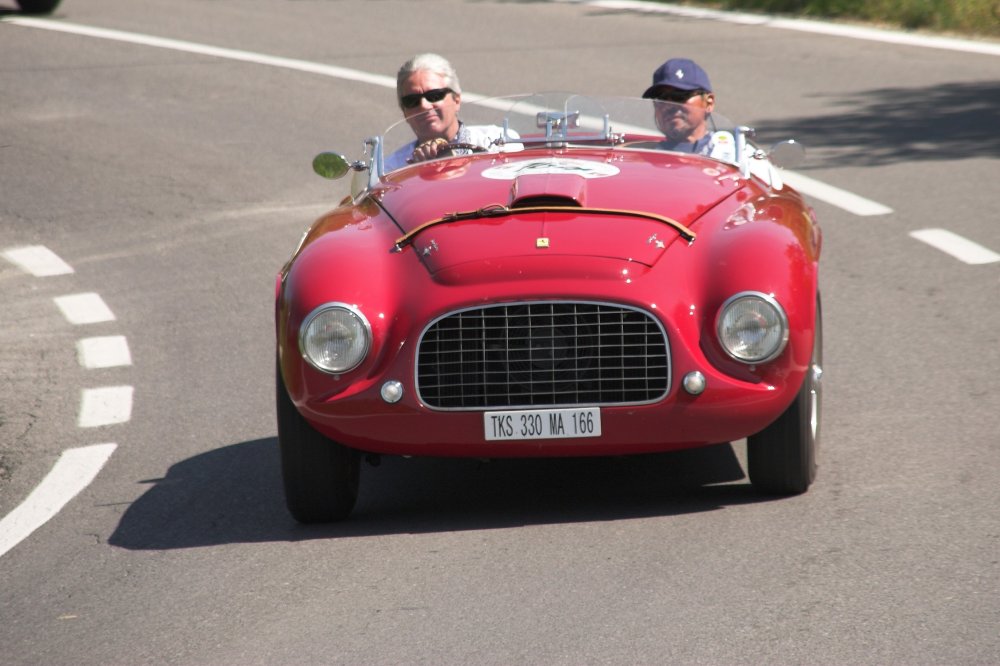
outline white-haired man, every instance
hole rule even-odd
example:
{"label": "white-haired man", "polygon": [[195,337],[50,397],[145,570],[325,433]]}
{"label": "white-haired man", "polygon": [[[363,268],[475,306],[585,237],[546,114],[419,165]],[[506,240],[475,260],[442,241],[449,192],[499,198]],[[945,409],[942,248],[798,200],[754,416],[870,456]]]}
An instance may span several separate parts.
{"label": "white-haired man", "polygon": [[448,145],[463,144],[493,149],[503,130],[495,126],[467,126],[460,121],[461,87],[457,74],[451,64],[441,56],[430,52],[413,57],[402,65],[397,75],[397,99],[405,118],[416,136],[414,141],[398,149],[386,158],[385,167],[388,172],[411,163],[432,159],[445,150],[451,150]]}

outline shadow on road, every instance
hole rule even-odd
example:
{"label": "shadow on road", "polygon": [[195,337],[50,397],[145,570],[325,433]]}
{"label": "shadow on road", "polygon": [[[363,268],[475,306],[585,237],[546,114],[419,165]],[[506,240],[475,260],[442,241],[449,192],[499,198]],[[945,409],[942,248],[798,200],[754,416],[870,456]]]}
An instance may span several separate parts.
{"label": "shadow on road", "polygon": [[348,522],[322,526],[300,526],[285,510],[276,439],[268,438],[228,446],[174,464],[163,479],[143,480],[153,486],[129,507],[108,543],[127,549],[176,549],[231,543],[277,541],[504,528],[522,525],[614,520],[713,511],[725,506],[762,501],[746,484],[714,485],[744,479],[744,473],[730,444],[667,454],[606,458],[478,461],[459,459],[385,457],[380,466],[362,468],[362,490],[354,513]]}
{"label": "shadow on road", "polygon": [[759,129],[780,131],[781,136],[761,136],[763,145],[792,136],[805,145],[810,154],[806,166],[821,164],[825,167],[876,166],[904,162],[974,158],[994,158],[1000,154],[1000,132],[996,131],[997,111],[1000,106],[1000,81],[979,81],[946,84],[920,88],[878,88],[847,96],[839,95],[824,96],[831,115],[776,120],[760,120],[755,124]]}

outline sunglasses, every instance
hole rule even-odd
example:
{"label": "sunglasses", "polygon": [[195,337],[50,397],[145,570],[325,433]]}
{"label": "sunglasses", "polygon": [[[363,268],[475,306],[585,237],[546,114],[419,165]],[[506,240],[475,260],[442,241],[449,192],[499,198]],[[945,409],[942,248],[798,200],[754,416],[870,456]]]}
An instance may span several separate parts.
{"label": "sunglasses", "polygon": [[451,88],[439,88],[430,90],[420,93],[416,93],[405,95],[400,98],[400,103],[403,108],[410,109],[415,108],[420,105],[422,99],[426,99],[430,103],[436,103],[441,101],[445,96],[454,92]]}
{"label": "sunglasses", "polygon": [[663,90],[653,95],[653,100],[676,103],[684,103],[696,96],[705,94],[705,92],[700,90],[689,91],[683,90]]}

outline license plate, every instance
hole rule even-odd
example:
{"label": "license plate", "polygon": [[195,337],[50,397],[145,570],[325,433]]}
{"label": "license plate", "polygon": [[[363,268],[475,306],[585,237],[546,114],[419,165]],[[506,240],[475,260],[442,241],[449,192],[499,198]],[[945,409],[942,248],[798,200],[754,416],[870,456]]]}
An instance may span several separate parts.
{"label": "license plate", "polygon": [[518,440],[599,437],[601,433],[601,416],[600,409],[596,407],[535,410],[493,411],[484,413],[485,440]]}

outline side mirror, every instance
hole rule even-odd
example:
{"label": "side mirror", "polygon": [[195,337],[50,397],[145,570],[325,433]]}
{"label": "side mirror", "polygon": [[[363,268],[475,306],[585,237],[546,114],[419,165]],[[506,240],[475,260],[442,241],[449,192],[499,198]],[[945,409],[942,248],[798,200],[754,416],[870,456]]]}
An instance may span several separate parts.
{"label": "side mirror", "polygon": [[774,165],[783,168],[792,168],[798,166],[804,161],[805,153],[805,147],[793,139],[780,142],[772,146],[768,153],[768,157]]}
{"label": "side mirror", "polygon": [[356,166],[350,162],[342,155],[330,152],[323,152],[316,156],[312,163],[313,169],[315,173],[324,178],[333,180],[341,178]]}

